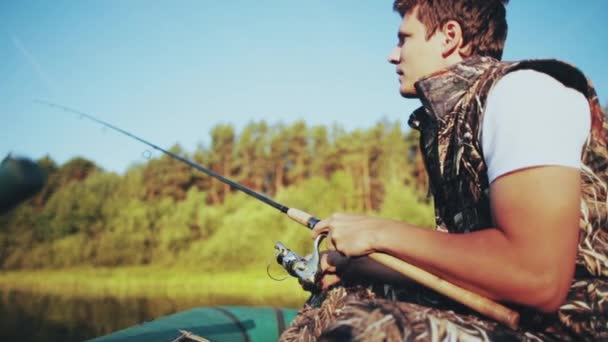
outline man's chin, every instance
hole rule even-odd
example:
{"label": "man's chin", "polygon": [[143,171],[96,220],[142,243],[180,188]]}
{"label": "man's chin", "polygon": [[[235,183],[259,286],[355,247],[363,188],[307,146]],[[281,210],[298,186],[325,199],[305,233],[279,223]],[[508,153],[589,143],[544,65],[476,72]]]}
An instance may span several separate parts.
{"label": "man's chin", "polygon": [[400,93],[402,96],[402,97],[410,99],[417,98],[419,97],[414,89],[400,89]]}

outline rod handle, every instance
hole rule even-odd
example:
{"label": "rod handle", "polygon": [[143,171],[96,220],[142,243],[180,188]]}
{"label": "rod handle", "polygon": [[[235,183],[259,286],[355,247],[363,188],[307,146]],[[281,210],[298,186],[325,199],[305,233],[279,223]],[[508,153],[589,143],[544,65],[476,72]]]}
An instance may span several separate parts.
{"label": "rod handle", "polygon": [[293,220],[303,225],[308,227],[309,229],[313,229],[316,224],[321,220],[317,218],[308,213],[305,212],[299,209],[293,208],[289,208],[286,213],[288,217],[289,217]]}

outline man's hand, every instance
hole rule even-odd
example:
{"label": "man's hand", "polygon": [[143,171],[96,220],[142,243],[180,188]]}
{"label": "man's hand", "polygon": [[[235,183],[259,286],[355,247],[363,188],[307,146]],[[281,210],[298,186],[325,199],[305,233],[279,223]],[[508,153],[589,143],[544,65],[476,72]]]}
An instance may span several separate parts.
{"label": "man's hand", "polygon": [[344,255],[349,257],[365,255],[375,252],[374,246],[375,238],[374,230],[384,225],[388,220],[375,217],[359,215],[335,213],[329,217],[317,223],[312,232],[312,238],[314,239],[319,235],[323,233],[327,233],[327,240],[328,248],[336,250]]}
{"label": "man's hand", "polygon": [[[320,266],[319,275],[315,285],[317,289],[325,291],[330,287],[339,283],[343,280],[343,276],[350,259],[335,251],[324,251],[320,253]],[[308,291],[312,291],[312,289],[300,282],[303,288]],[[307,256],[308,259],[311,256]]]}
{"label": "man's hand", "polygon": [[324,292],[330,287],[344,281],[344,272],[345,272],[349,262],[349,258],[344,256],[338,252],[334,251],[323,251],[320,256],[320,264],[321,270],[320,277],[318,281],[318,285]]}

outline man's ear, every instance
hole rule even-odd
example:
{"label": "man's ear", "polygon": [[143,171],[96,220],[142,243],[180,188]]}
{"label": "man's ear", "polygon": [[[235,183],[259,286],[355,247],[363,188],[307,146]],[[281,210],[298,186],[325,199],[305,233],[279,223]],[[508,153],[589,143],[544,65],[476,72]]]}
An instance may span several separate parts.
{"label": "man's ear", "polygon": [[456,53],[460,55],[467,55],[470,49],[470,46],[464,46],[463,42],[464,42],[463,36],[462,29],[460,25],[457,21],[451,20],[442,26],[441,31],[443,35],[442,49],[442,53],[443,57],[446,57]]}

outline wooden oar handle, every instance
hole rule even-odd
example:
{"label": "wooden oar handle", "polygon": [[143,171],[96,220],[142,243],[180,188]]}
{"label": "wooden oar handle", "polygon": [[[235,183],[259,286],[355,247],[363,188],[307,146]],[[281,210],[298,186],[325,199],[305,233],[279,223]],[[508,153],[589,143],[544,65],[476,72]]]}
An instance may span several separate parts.
{"label": "wooden oar handle", "polygon": [[484,315],[504,324],[512,329],[517,330],[519,322],[519,313],[507,307],[475,293],[460,287],[436,276],[422,269],[407,263],[402,260],[387,254],[379,253],[373,253],[368,255],[371,259],[396,271],[419,283],[476,311]]}

